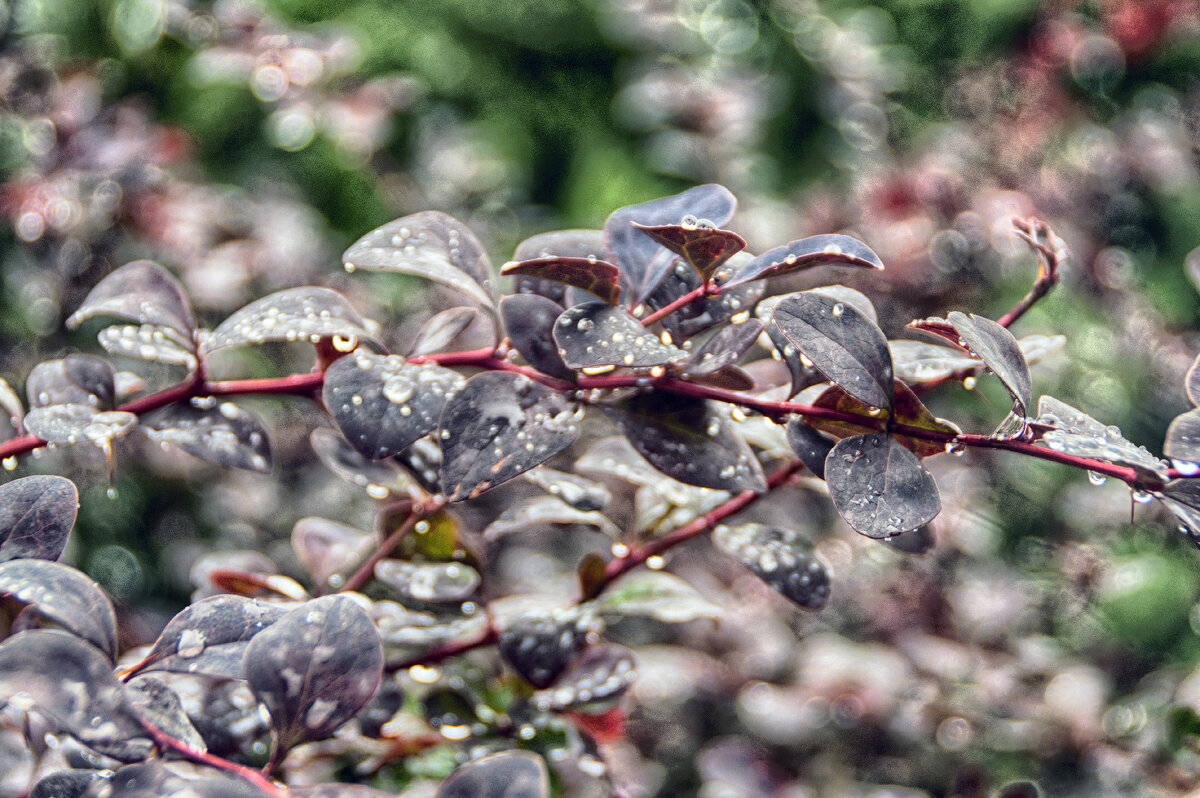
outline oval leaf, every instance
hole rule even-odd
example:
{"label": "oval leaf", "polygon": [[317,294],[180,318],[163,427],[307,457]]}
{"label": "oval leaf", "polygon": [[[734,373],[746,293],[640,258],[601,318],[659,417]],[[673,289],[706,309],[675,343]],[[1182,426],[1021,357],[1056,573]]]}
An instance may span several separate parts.
{"label": "oval leaf", "polygon": [[458,562],[436,563],[419,563],[394,559],[384,559],[377,563],[374,570],[376,578],[393,588],[402,598],[427,603],[461,602],[471,597],[478,589],[481,582],[479,573],[471,567]]}
{"label": "oval leaf", "polygon": [[558,610],[527,612],[507,620],[499,633],[498,646],[503,656],[524,679],[537,688],[545,688],[555,681],[583,645],[592,621],[575,607]]}
{"label": "oval leaf", "polygon": [[[1167,432],[1164,447],[1164,452],[1171,460],[1187,463],[1200,463],[1200,409],[1194,409],[1176,417],[1171,423]],[[0,556],[4,548],[0,547]]]}
{"label": "oval leaf", "polygon": [[697,222],[693,224],[643,225],[634,222],[633,226],[653,240],[680,256],[698,272],[705,282],[709,281],[717,269],[746,246],[745,240],[735,233]]}
{"label": "oval leaf", "polygon": [[562,395],[521,375],[503,372],[484,372],[469,379],[461,392],[447,404],[440,423],[443,455],[440,484],[451,502],[476,496],[544,462],[568,447],[578,437],[581,409]]}
{"label": "oval leaf", "polygon": [[143,661],[130,669],[130,673],[152,670],[199,674],[228,678],[243,678],[242,659],[249,641],[257,634],[277,621],[287,612],[284,608],[258,600],[234,595],[217,595],[195,602],[176,615],[166,626]]}
{"label": "oval leaf", "polygon": [[945,379],[963,372],[971,372],[984,366],[982,362],[959,350],[912,340],[895,340],[888,343],[893,363],[896,378],[909,382],[924,382]]}
{"label": "oval leaf", "polygon": [[86,745],[123,760],[142,759],[151,752],[149,741],[140,738],[144,733],[140,723],[126,707],[124,687],[113,675],[110,662],[102,652],[77,637],[58,630],[27,630],[12,636],[0,644],[0,701],[30,704]]}
{"label": "oval leaf", "polygon": [[193,342],[196,326],[188,294],[177,279],[161,266],[148,260],[137,260],[120,267],[101,280],[88,295],[78,310],[67,319],[67,326],[73,329],[86,319],[101,315],[113,316],[140,324],[146,324],[169,328],[179,334],[183,342]]}
{"label": "oval leaf", "polygon": [[336,576],[347,572],[370,555],[380,541],[377,534],[319,517],[305,517],[295,523],[291,537],[291,543],[298,562],[312,578],[314,584],[319,586],[340,587]]}
{"label": "oval leaf", "polygon": [[558,282],[587,291],[609,305],[617,305],[620,298],[619,271],[613,264],[592,258],[546,257],[510,262],[501,268],[501,276],[525,276]]}
{"label": "oval leaf", "polygon": [[575,373],[564,363],[552,336],[553,325],[563,311],[563,307],[555,301],[538,294],[515,294],[501,299],[499,309],[502,323],[514,349],[534,368],[547,375],[569,380],[575,378]]}
{"label": "oval leaf", "polygon": [[956,311],[950,313],[947,319],[957,332],[964,344],[999,378],[1014,400],[1016,413],[1023,417],[1032,400],[1032,383],[1028,365],[1020,346],[1011,332],[991,319],[973,314],[969,315]]}
{"label": "oval leaf", "polygon": [[[1076,456],[1099,459],[1131,467],[1160,478],[1165,477],[1165,468],[1162,462],[1148,450],[1125,439],[1117,427],[1107,426],[1085,413],[1050,396],[1043,396],[1039,398],[1037,424],[1050,429],[1042,434],[1041,441],[1053,450]],[[1186,423],[1176,430],[1181,433],[1186,427]]]}
{"label": "oval leaf", "polygon": [[338,360],[327,369],[322,396],[331,415],[351,445],[365,457],[376,460],[397,454],[434,429],[445,407],[464,387],[467,380],[456,372],[438,365],[409,363],[400,357],[358,352]]}
{"label": "oval leaf", "polygon": [[114,325],[101,330],[97,337],[99,344],[110,354],[173,365],[181,365],[193,371],[199,362],[193,350],[193,341],[184,342],[173,329],[157,325]]}
{"label": "oval leaf", "polygon": [[410,357],[422,356],[442,351],[467,329],[473,321],[483,316],[476,309],[467,307],[454,307],[436,314],[423,325],[409,352]]}
{"label": "oval leaf", "polygon": [[619,406],[605,409],[637,451],[657,469],[671,478],[688,485],[735,492],[749,490],[760,492],[766,490],[766,481],[761,466],[749,446],[736,432],[725,410],[707,400],[655,392],[636,396]]}
{"label": "oval leaf", "polygon": [[18,559],[0,563],[0,594],[11,596],[22,603],[34,606],[40,615],[90,643],[114,661],[117,653],[117,631],[115,614],[111,602],[95,582],[77,569],[57,562],[38,559]]}
{"label": "oval leaf", "polygon": [[667,623],[683,623],[703,618],[714,619],[722,617],[725,613],[721,608],[704,597],[692,586],[675,575],[662,571],[636,571],[622,578],[603,593],[594,603],[597,609],[606,619],[615,620],[631,616],[647,617]]}
{"label": "oval leaf", "polygon": [[26,390],[29,406],[33,408],[64,404],[84,404],[99,410],[113,409],[115,393],[115,378],[112,366],[104,359],[92,355],[74,354],[65,358],[47,361],[35,365],[26,379]]}
{"label": "oval leaf", "polygon": [[914,454],[889,435],[874,433],[848,438],[836,444],[827,457],[825,479],[835,506],[845,521],[860,534],[877,539],[892,537],[916,528],[932,520],[941,510],[939,493],[932,477]]}
{"label": "oval leaf", "polygon": [[636,661],[632,652],[623,646],[611,644],[600,644],[588,647],[576,658],[559,678],[553,687],[536,696],[535,702],[541,710],[565,711],[571,709],[580,710],[591,714],[611,708],[636,678]]}
{"label": "oval leaf", "polygon": [[38,475],[21,478],[0,486],[0,562],[24,558],[33,559],[58,560],[77,517],[78,493],[73,483],[66,478],[49,475]]}
{"label": "oval leaf", "polygon": [[490,263],[480,243],[467,227],[449,215],[436,211],[424,211],[392,221],[363,236],[343,254],[343,263],[349,272],[358,268],[406,273],[433,280],[470,296],[489,309],[494,307]]}
{"label": "oval leaf", "polygon": [[879,328],[854,307],[827,296],[801,291],[778,302],[773,313],[773,322],[780,332],[824,374],[851,395],[873,407],[892,411],[893,371],[886,339]]}
{"label": "oval leaf", "polygon": [[789,444],[804,465],[818,478],[824,479],[826,458],[834,443],[799,417],[793,417],[787,422],[786,431]]}
{"label": "oval leaf", "polygon": [[361,340],[375,342],[375,337],[367,328],[367,323],[342,295],[330,289],[310,285],[285,290],[268,295],[236,311],[204,339],[204,351],[209,352],[231,346],[262,343],[268,341],[315,341],[327,337],[339,337],[349,342]]}
{"label": "oval leaf", "polygon": [[139,419],[135,414],[121,411],[98,411],[92,405],[76,404],[63,404],[32,408],[25,418],[25,426],[30,433],[50,443],[69,445],[86,441],[103,448],[114,439],[125,435],[135,427]]}
{"label": "oval leaf", "polygon": [[[364,457],[340,434],[330,428],[316,428],[310,434],[310,445],[323,464],[340,477],[365,489],[368,495],[376,499],[386,499],[390,496],[414,496],[418,488],[412,478],[389,461],[373,461]],[[436,472],[431,475],[436,482]]]}
{"label": "oval leaf", "polygon": [[705,184],[675,195],[619,209],[610,215],[603,226],[606,246],[629,288],[627,299],[631,305],[639,304],[660,281],[676,255],[639,231],[632,223],[651,226],[680,224],[686,221],[696,227],[702,221],[719,228],[732,218],[736,205],[736,198],[725,187],[715,184]]}
{"label": "oval leaf", "polygon": [[270,713],[278,745],[287,748],[299,741],[324,739],[366,705],[376,691],[382,676],[383,658],[380,637],[369,617],[352,599],[342,596],[330,596],[312,600],[289,612],[268,628],[253,637],[245,651],[242,667],[251,688]]}
{"label": "oval leaf", "polygon": [[148,437],[164,446],[173,445],[198,458],[221,465],[269,474],[274,466],[266,428],[258,417],[232,403],[208,398],[173,404],[147,415],[142,421],[142,427]]}
{"label": "oval leaf", "polygon": [[525,479],[536,485],[576,510],[583,512],[597,511],[605,509],[611,499],[611,492],[603,485],[568,472],[563,472],[544,466],[525,473]]}
{"label": "oval leaf", "polygon": [[822,265],[835,264],[870,268],[882,270],[884,266],[878,255],[862,242],[848,236],[832,234],[823,234],[794,241],[768,251],[736,270],[722,285],[729,287],[753,280],[765,279]]}
{"label": "oval leaf", "polygon": [[574,369],[599,369],[605,367],[651,367],[683,362],[689,355],[684,351],[664,343],[625,310],[600,303],[590,303],[566,310],[553,326],[553,335],[559,354],[567,366]]}
{"label": "oval leaf", "polygon": [[484,539],[491,540],[514,532],[534,530],[552,525],[592,527],[604,534],[614,538],[620,537],[620,530],[607,517],[596,511],[582,511],[570,506],[554,496],[537,496],[507,508],[483,530]]}
{"label": "oval leaf", "polygon": [[457,769],[440,785],[435,794],[435,798],[547,798],[549,794],[549,781],[546,766],[541,757],[528,751],[514,750],[488,755],[462,765]]}
{"label": "oval leaf", "polygon": [[803,551],[798,537],[794,531],[778,529],[758,524],[742,524],[734,526],[720,525],[714,529],[712,539],[718,547],[741,562],[772,588],[805,609],[818,610],[824,606],[829,596],[830,582],[826,569],[818,560]]}

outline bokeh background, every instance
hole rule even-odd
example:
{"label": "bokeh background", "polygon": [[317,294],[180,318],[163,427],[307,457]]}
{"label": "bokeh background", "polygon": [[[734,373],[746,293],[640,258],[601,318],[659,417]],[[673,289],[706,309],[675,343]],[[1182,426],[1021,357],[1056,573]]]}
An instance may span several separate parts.
{"label": "bokeh background", "polygon": [[[611,210],[706,182],[722,182],[740,198],[733,227],[758,251],[806,234],[846,231],[867,241],[889,266],[884,274],[804,277],[779,290],[843,281],[870,295],[890,336],[911,319],[954,309],[999,316],[1028,290],[1036,261],[1010,232],[1012,216],[1045,218],[1073,251],[1060,288],[1018,323],[1017,334],[1065,334],[1067,345],[1034,369],[1035,393],[1054,394],[1158,452],[1167,423],[1187,406],[1182,377],[1200,348],[1200,3],[1192,0],[416,0],[181,2],[177,0],[7,0],[0,5],[0,372],[18,392],[33,363],[71,351],[97,352],[92,325],[70,334],[62,323],[101,276],[133,258],[150,257],[179,274],[208,325],[270,290],[310,283],[346,290],[398,346],[450,299],[416,280],[341,272],[338,253],[369,229],[408,212],[439,208],[467,222],[501,264],[524,237],[552,228],[600,226]],[[1126,488],[1011,454],[970,454],[931,461],[945,499],[932,550],[915,556],[854,536],[812,488],[798,488],[756,510],[758,519],[801,527],[835,575],[835,597],[820,615],[801,613],[698,542],[675,554],[666,566],[736,613],[737,623],[631,624],[612,631],[637,650],[642,674],[629,705],[628,735],[612,753],[633,795],[982,797],[1009,780],[1031,779],[1052,796],[1200,796],[1200,556],[1154,506],[1135,503]],[[316,514],[370,527],[377,504],[313,460],[306,432],[320,417],[296,401],[254,403],[275,432],[276,476],[230,475],[174,452],[124,451],[112,482],[94,455],[57,451],[17,469],[65,472],[81,486],[81,515],[69,555],[120,602],[126,644],[147,643],[195,587],[188,573],[213,552],[258,551],[286,573],[296,568],[286,540],[297,517]],[[568,534],[514,540],[499,555],[503,594],[534,578],[562,577],[595,539]],[[935,411],[972,431],[989,431],[1005,412],[1004,392],[982,378],[976,391],[951,384],[928,398]],[[217,373],[267,375],[305,367],[301,352],[281,347],[231,356]],[[439,773],[434,761],[390,774],[398,788]],[[179,375],[136,366],[150,387]]]}

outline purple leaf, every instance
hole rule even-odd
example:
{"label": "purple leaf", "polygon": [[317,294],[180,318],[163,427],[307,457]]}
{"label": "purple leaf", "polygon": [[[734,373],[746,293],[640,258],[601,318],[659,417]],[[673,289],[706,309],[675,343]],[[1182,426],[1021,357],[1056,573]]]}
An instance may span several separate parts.
{"label": "purple leaf", "polygon": [[95,582],[77,569],[57,562],[40,559],[16,559],[0,563],[0,594],[10,596],[20,602],[35,607],[40,616],[90,643],[115,662],[117,652],[117,629],[114,611],[111,602]]}
{"label": "purple leaf", "polygon": [[734,232],[704,225],[690,224],[642,225],[635,222],[633,226],[653,240],[680,256],[699,273],[705,282],[709,282],[717,269],[733,256],[745,248],[747,242]]}
{"label": "purple leaf", "polygon": [[60,557],[76,518],[78,507],[78,493],[73,483],[66,478],[49,475],[38,475],[21,478],[0,486],[0,562],[18,559],[33,559],[56,560]]}
{"label": "purple leaf", "polygon": [[350,597],[330,596],[308,601],[285,615],[268,628],[254,636],[245,650],[243,670],[251,688],[270,713],[279,746],[287,749],[301,740],[323,740],[364,707],[374,694],[382,677],[383,654],[379,635],[367,614]]}
{"label": "purple leaf", "polygon": [[360,341],[376,342],[375,336],[367,328],[367,323],[342,294],[330,289],[312,286],[304,286],[276,292],[260,299],[234,312],[204,339],[203,346],[205,352],[211,352],[225,347],[276,341],[317,341],[326,337],[342,339],[345,349],[350,349]]}
{"label": "purple leaf", "polygon": [[243,678],[242,659],[249,642],[254,636],[280,619],[287,611],[278,606],[254,599],[233,595],[218,595],[195,602],[176,615],[165,627],[149,652],[134,671],[161,671],[200,674],[233,679]]}
{"label": "purple leaf", "polygon": [[520,375],[503,372],[484,372],[469,379],[461,392],[447,404],[440,423],[443,460],[441,471],[442,489],[451,502],[476,496],[544,462],[569,446],[578,436],[582,410],[561,394]]}
{"label": "purple leaf", "polygon": [[29,406],[33,408],[65,404],[85,404],[99,410],[113,409],[115,394],[115,381],[113,368],[106,360],[92,355],[74,354],[62,359],[45,361],[34,366],[26,380],[26,390]]}
{"label": "purple leaf", "polygon": [[477,309],[466,307],[454,307],[441,312],[429,319],[422,327],[409,351],[409,358],[441,352],[463,333],[472,322],[482,317]]}
{"label": "purple leaf", "polygon": [[265,473],[271,473],[273,460],[266,429],[260,419],[252,413],[230,402],[211,399],[209,403],[195,399],[188,403],[176,403],[149,414],[142,419],[142,429],[151,440],[163,445],[174,445],[186,452],[203,460],[225,466]]}
{"label": "purple leaf", "polygon": [[575,373],[565,365],[552,336],[553,325],[563,311],[563,306],[540,294],[514,294],[501,299],[499,309],[503,325],[514,349],[534,368],[547,375],[568,380],[574,379]]}
{"label": "purple leaf", "polygon": [[545,257],[507,263],[501,270],[502,276],[524,276],[559,282],[591,293],[610,306],[618,304],[621,292],[617,267],[605,261],[586,258]]}
{"label": "purple leaf", "polygon": [[969,315],[957,311],[949,313],[947,320],[955,329],[963,342],[1001,381],[1014,400],[1016,413],[1023,418],[1032,399],[1032,382],[1027,362],[1018,342],[1008,330],[991,319],[973,314]]}
{"label": "purple leaf", "polygon": [[512,750],[485,756],[462,765],[449,776],[437,789],[434,798],[549,798],[549,781],[545,763],[538,755],[528,751]]}
{"label": "purple leaf", "polygon": [[826,234],[800,239],[768,251],[736,270],[722,285],[730,287],[750,281],[769,278],[822,265],[835,264],[880,269],[885,268],[877,254],[859,240],[843,235]]}
{"label": "purple leaf", "polygon": [[160,265],[146,260],[137,260],[116,269],[95,286],[78,309],[67,320],[67,325],[73,329],[86,319],[102,315],[116,317],[142,325],[165,327],[178,333],[182,342],[193,342],[196,328],[195,320],[188,295],[178,280]]}
{"label": "purple leaf", "polygon": [[917,528],[933,519],[941,510],[939,493],[932,477],[914,454],[889,435],[880,432],[846,438],[834,446],[826,460],[825,477],[832,500],[843,519],[860,534],[877,539],[889,538]]}
{"label": "purple leaf", "polygon": [[802,550],[797,534],[793,531],[770,527],[759,524],[741,524],[732,526],[720,525],[713,531],[713,541],[721,549],[738,560],[773,589],[805,609],[818,610],[824,606],[829,596],[830,582],[826,569],[818,560]]}
{"label": "purple leaf", "polygon": [[689,357],[685,351],[664,343],[625,310],[600,303],[595,302],[571,308],[564,312],[553,326],[553,335],[559,354],[571,369],[598,369],[606,367],[620,367],[639,368],[681,363]]}

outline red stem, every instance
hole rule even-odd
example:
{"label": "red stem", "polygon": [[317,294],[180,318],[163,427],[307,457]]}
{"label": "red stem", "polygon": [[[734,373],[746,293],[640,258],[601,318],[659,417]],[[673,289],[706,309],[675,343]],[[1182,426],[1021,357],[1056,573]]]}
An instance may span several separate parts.
{"label": "red stem", "polygon": [[273,798],[289,798],[287,790],[274,783],[255,770],[205,752],[197,751],[159,729],[143,718],[139,718],[140,723],[157,746],[161,749],[173,751],[181,755],[184,759],[224,771],[243,779]]}
{"label": "red stem", "polygon": [[419,522],[430,516],[443,506],[445,500],[441,497],[432,497],[427,500],[414,506],[399,527],[389,535],[353,575],[349,577],[341,588],[341,592],[361,590],[373,577],[376,564],[390,555]]}
{"label": "red stem", "polygon": [[705,282],[699,287],[678,298],[662,308],[641,319],[641,324],[646,327],[673,313],[677,310],[698,300],[711,296],[716,296],[720,289]]}

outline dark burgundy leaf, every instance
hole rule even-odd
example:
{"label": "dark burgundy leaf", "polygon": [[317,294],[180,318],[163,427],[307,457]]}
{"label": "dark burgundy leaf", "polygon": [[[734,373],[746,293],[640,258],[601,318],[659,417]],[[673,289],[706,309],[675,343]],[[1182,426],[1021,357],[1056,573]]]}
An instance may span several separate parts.
{"label": "dark burgundy leaf", "polygon": [[464,387],[466,380],[456,372],[435,364],[408,363],[401,357],[358,352],[338,360],[327,369],[322,395],[330,414],[352,446],[365,457],[376,460],[397,454],[437,427],[443,409]]}
{"label": "dark burgundy leaf", "polygon": [[962,350],[911,340],[894,340],[889,342],[896,377],[907,382],[923,382],[943,379],[965,372],[972,372],[984,365]]}
{"label": "dark burgundy leaf", "polygon": [[524,276],[559,282],[588,292],[610,305],[616,305],[620,298],[619,271],[613,264],[592,258],[546,257],[507,263],[501,270],[501,276]]}
{"label": "dark burgundy leaf", "polygon": [[1198,356],[1186,374],[1185,385],[1187,395],[1192,404],[1200,407],[1200,356]]}
{"label": "dark burgundy leaf", "polygon": [[860,534],[877,539],[888,538],[917,528],[933,519],[941,510],[939,493],[932,477],[915,455],[892,437],[881,432],[847,438],[837,443],[827,456],[825,478],[835,506],[845,521]]}
{"label": "dark burgundy leaf", "polygon": [[713,273],[731,257],[745,248],[747,242],[734,232],[706,225],[690,224],[642,225],[635,222],[633,226],[655,241],[681,257],[694,268],[706,282],[711,280]]}
{"label": "dark burgundy leaf", "polygon": [[752,376],[746,371],[736,366],[726,366],[708,374],[694,375],[689,375],[689,381],[699,384],[703,384],[734,391],[746,391],[754,389],[757,384]]}
{"label": "dark burgundy leaf", "polygon": [[856,239],[844,235],[826,234],[804,238],[770,250],[735,270],[721,285],[729,287],[750,281],[769,278],[822,265],[835,264],[880,269],[884,268],[882,261],[870,248]]}
{"label": "dark burgundy leaf", "polygon": [[214,398],[202,398],[170,405],[143,417],[142,428],[148,437],[161,445],[173,445],[200,459],[221,465],[269,474],[274,466],[267,432],[261,420],[252,413],[228,401],[218,401]]}
{"label": "dark burgundy leaf", "polygon": [[56,560],[60,557],[76,518],[78,507],[78,494],[73,483],[66,478],[50,475],[38,475],[21,478],[0,486],[0,562],[24,558],[33,559]]}
{"label": "dark burgundy leaf", "polygon": [[143,661],[130,670],[137,671],[161,671],[202,674],[226,678],[243,678],[242,659],[249,640],[284,616],[286,610],[278,606],[254,599],[233,595],[218,595],[195,602],[180,612],[168,623]]}
{"label": "dark burgundy leaf", "polygon": [[559,711],[572,710],[593,713],[610,709],[636,678],[636,661],[632,652],[626,647],[613,644],[591,645],[575,658],[550,689],[534,698],[540,709]]}
{"label": "dark burgundy leaf", "polygon": [[383,653],[379,635],[367,614],[350,597],[329,596],[312,600],[289,612],[269,627],[253,637],[246,649],[243,662],[244,673],[254,693],[268,708],[277,737],[277,745],[287,748],[299,741],[324,739],[365,706],[377,689],[382,675]]}
{"label": "dark burgundy leaf", "polygon": [[441,490],[440,473],[443,458],[442,451],[436,439],[436,432],[419,440],[396,456],[395,460],[404,468],[406,473],[426,492],[435,493]]}
{"label": "dark burgundy leaf", "polygon": [[29,406],[33,408],[64,404],[84,404],[99,410],[111,409],[114,405],[115,388],[113,367],[106,360],[92,355],[73,354],[63,359],[45,361],[34,366],[26,380],[26,390]]}
{"label": "dark burgundy leaf", "polygon": [[[1117,427],[1105,425],[1087,414],[1049,395],[1039,397],[1037,424],[1044,429],[1040,441],[1053,450],[1076,456],[1103,460],[1131,467],[1155,480],[1165,479],[1165,466],[1159,458],[1144,448],[1125,439]],[[1187,422],[1176,431],[1185,432]]]}
{"label": "dark burgundy leaf", "polygon": [[805,609],[820,610],[829,598],[830,581],[824,566],[812,556],[802,551],[802,545],[796,532],[757,524],[742,524],[734,526],[720,525],[713,531],[713,540],[719,548],[740,561],[773,589]]}
{"label": "dark burgundy leaf", "polygon": [[443,458],[441,480],[443,491],[452,502],[476,496],[544,462],[569,446],[578,436],[582,410],[564,396],[521,375],[503,372],[484,372],[469,379],[461,392],[447,404],[440,423]]}
{"label": "dark burgundy leaf", "polygon": [[321,587],[341,587],[337,575],[346,573],[369,555],[380,542],[377,534],[319,517],[305,517],[295,523],[291,538],[292,548],[298,562],[312,578],[314,584]]}
{"label": "dark burgundy leaf", "polygon": [[635,368],[659,366],[683,362],[688,356],[685,351],[666,344],[625,310],[600,303],[595,302],[567,309],[552,327],[554,340],[558,347],[558,353],[569,368],[589,370],[610,367],[626,367]]}
{"label": "dark burgundy leaf", "polygon": [[767,488],[761,466],[749,446],[735,431],[724,409],[706,400],[656,392],[635,396],[619,406],[606,409],[634,448],[661,472],[680,482],[700,487],[739,492],[746,490],[761,492]]}
{"label": "dark burgundy leaf", "polygon": [[96,782],[98,787],[108,782],[107,775],[98,770],[84,769],[72,769],[53,772],[41,779],[31,792],[29,798],[83,798],[91,785]]}
{"label": "dark burgundy leaf", "polygon": [[485,756],[460,766],[437,789],[434,798],[549,798],[549,781],[545,763],[538,755],[528,751],[512,750]]}
{"label": "dark burgundy leaf", "polygon": [[688,376],[711,374],[737,362],[756,341],[764,328],[763,322],[753,318],[737,324],[728,324],[722,327],[702,345],[694,350],[683,367],[683,373]]}
{"label": "dark burgundy leaf", "polygon": [[[1194,409],[1176,417],[1171,423],[1168,429],[1164,446],[1164,453],[1174,461],[1189,464],[1200,463],[1200,409]],[[1184,465],[1184,469],[1190,469],[1190,465]],[[4,548],[0,547],[0,556]]]}
{"label": "dark burgundy leaf", "polygon": [[775,306],[773,322],[780,332],[824,374],[851,395],[870,405],[890,412],[892,408],[893,382],[892,366],[886,339],[880,329],[853,306],[823,295],[810,292],[800,292],[786,297]]}
{"label": "dark burgundy leaf", "polygon": [[128,681],[126,687],[126,707],[131,713],[195,751],[206,752],[206,744],[183,710],[179,696],[163,682],[152,677],[141,676]]}
{"label": "dark burgundy leaf", "polygon": [[633,305],[639,304],[661,280],[675,258],[675,254],[640,232],[632,223],[651,226],[686,224],[699,226],[702,221],[715,227],[723,226],[733,217],[737,199],[725,188],[716,184],[707,184],[692,188],[679,194],[619,209],[609,216],[604,226],[606,248],[628,287],[627,300]]}
{"label": "dark burgundy leaf", "polygon": [[111,602],[95,582],[75,568],[53,561],[38,559],[18,559],[0,563],[0,594],[10,596],[23,603],[34,606],[41,616],[92,644],[115,662],[117,652],[117,634],[115,614]]}
{"label": "dark burgundy leaf", "polygon": [[793,417],[787,422],[786,431],[789,444],[805,466],[817,477],[823,479],[825,475],[825,464],[828,453],[834,447],[834,442],[821,433],[814,429],[799,417]]}
{"label": "dark burgundy leaf", "polygon": [[514,348],[532,367],[547,375],[569,380],[574,378],[574,372],[566,366],[558,352],[552,333],[554,323],[563,312],[563,306],[537,293],[508,295],[500,300],[499,310],[504,328]]}
{"label": "dark burgundy leaf", "polygon": [[454,307],[438,313],[423,325],[408,353],[410,357],[416,357],[441,352],[469,327],[472,322],[482,317],[477,309],[466,307]]}
{"label": "dark burgundy leaf", "polygon": [[467,227],[449,215],[436,211],[422,211],[390,222],[360,238],[343,255],[343,262],[349,272],[358,268],[406,273],[430,279],[467,294],[489,309],[494,307],[490,263],[480,243]]}
{"label": "dark burgundy leaf", "polygon": [[516,616],[506,622],[499,635],[498,643],[501,653],[519,674],[535,687],[544,688],[553,683],[575,656],[584,643],[591,623],[575,608],[554,611],[532,612]]}
{"label": "dark burgundy leaf", "polygon": [[[365,458],[340,434],[330,428],[316,428],[310,434],[310,444],[321,462],[342,478],[364,488],[372,498],[386,499],[390,496],[409,496],[416,486],[412,478],[389,461],[376,461]],[[436,490],[436,470],[431,475]]]}
{"label": "dark burgundy leaf", "polygon": [[[753,309],[764,291],[764,284],[752,283],[723,291],[720,295],[693,302],[663,318],[660,323],[676,341],[684,341],[716,325]],[[701,286],[701,279],[694,269],[682,263],[677,263],[675,267],[668,270],[644,302],[647,307],[655,312]]]}
{"label": "dark burgundy leaf", "polygon": [[250,304],[233,313],[204,339],[203,348],[208,353],[225,347],[274,341],[317,341],[323,338],[340,338],[346,351],[361,341],[376,343],[375,336],[368,330],[366,321],[340,293],[324,287],[304,286],[273,293]]}
{"label": "dark burgundy leaf", "polygon": [[0,701],[9,701],[19,693],[26,697],[37,711],[51,719],[85,745],[124,761],[144,758],[151,750],[148,741],[139,738],[145,735],[137,719],[127,708],[124,687],[113,675],[110,662],[100,650],[75,636],[60,630],[39,630],[20,631],[0,644]]}
{"label": "dark burgundy leaf", "polygon": [[137,260],[118,268],[99,282],[88,295],[78,310],[67,319],[68,327],[75,328],[86,319],[101,315],[112,316],[137,323],[169,328],[178,333],[185,342],[193,342],[196,325],[188,295],[178,280],[160,265],[146,260]]}
{"label": "dark burgundy leaf", "polygon": [[1016,403],[1015,412],[1023,417],[1032,399],[1032,382],[1027,362],[1018,342],[1008,330],[991,319],[974,314],[968,315],[955,311],[948,314],[948,321],[955,329],[963,342],[1001,381]]}
{"label": "dark burgundy leaf", "polygon": [[[942,419],[937,419],[904,382],[897,379],[894,383],[892,418],[897,430],[901,428],[912,428],[947,436],[940,441],[894,432],[896,439],[921,458],[944,453],[948,439],[962,431]],[[866,423],[862,424],[846,421],[806,416],[805,421],[812,427],[840,439],[865,433],[877,431],[879,412],[851,396],[840,386],[830,386],[812,404],[816,407],[831,409],[844,413],[861,416]]]}

